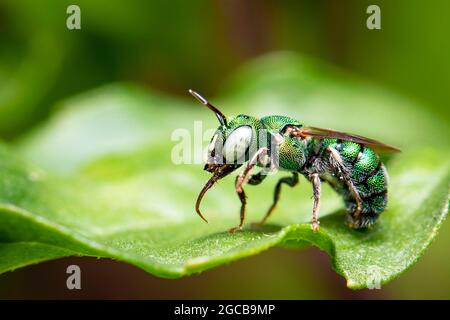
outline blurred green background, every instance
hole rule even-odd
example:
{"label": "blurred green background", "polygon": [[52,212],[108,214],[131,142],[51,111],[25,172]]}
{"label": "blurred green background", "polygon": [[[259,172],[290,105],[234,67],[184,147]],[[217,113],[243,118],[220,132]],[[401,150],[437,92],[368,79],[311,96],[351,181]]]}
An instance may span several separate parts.
{"label": "blurred green background", "polygon": [[[449,121],[450,56],[449,19],[450,1],[364,1],[360,0],[298,1],[217,0],[211,1],[131,1],[0,0],[0,138],[11,142],[46,120],[55,110],[54,105],[60,100],[109,82],[130,81],[175,96],[185,96],[187,88],[196,88],[207,96],[213,98],[229,75],[245,62],[265,53],[286,50],[302,53],[336,65],[408,98],[446,122]],[[401,298],[450,298],[450,261],[447,248],[450,238],[450,224],[447,220],[436,241],[413,269],[381,290],[351,291],[345,287],[345,282],[330,269],[328,256],[316,249],[297,251],[274,249],[255,257],[181,280],[165,280],[156,278],[132,267],[114,262],[89,258],[64,259],[26,268],[0,276],[0,298],[90,297],[97,298]],[[83,290],[74,293],[65,289],[65,267],[72,262],[80,265],[87,280]],[[375,3],[381,7],[382,30],[366,29],[366,7]],[[66,8],[71,3],[81,7],[81,30],[70,31],[66,27]],[[420,130],[420,123],[412,123],[414,127]]]}

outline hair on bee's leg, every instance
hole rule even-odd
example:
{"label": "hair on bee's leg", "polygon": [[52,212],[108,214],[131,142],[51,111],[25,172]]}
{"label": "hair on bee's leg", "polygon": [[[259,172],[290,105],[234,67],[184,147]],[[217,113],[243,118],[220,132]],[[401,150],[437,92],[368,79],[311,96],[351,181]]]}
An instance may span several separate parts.
{"label": "hair on bee's leg", "polygon": [[246,183],[250,176],[251,172],[254,167],[258,162],[258,158],[263,155],[267,154],[267,148],[264,147],[257,150],[251,159],[247,164],[244,170],[236,177],[235,184],[235,188],[239,198],[241,202],[240,217],[240,222],[238,226],[230,229],[229,232],[233,233],[237,231],[242,229],[245,220],[245,216],[246,196],[244,191],[243,186]]}
{"label": "hair on bee's leg", "polygon": [[287,186],[293,187],[297,185],[299,181],[298,173],[296,172],[292,172],[292,176],[290,177],[284,177],[279,180],[276,185],[274,191],[274,195],[273,202],[271,206],[261,221],[255,224],[255,225],[260,226],[264,224],[271,215],[278,203],[281,190],[281,187],[283,183],[289,185]]}
{"label": "hair on bee's leg", "polygon": [[320,201],[321,185],[321,181],[318,173],[315,173],[311,174],[310,179],[313,185],[313,194],[314,200],[312,214],[311,227],[314,232],[318,232],[319,230],[319,226],[318,215],[320,207]]}

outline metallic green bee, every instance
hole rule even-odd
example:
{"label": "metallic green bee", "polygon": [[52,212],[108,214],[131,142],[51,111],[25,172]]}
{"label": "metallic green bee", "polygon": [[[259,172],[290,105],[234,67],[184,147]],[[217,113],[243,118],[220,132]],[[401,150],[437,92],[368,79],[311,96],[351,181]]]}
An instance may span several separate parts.
{"label": "metallic green bee", "polygon": [[[316,232],[319,228],[318,216],[320,203],[321,181],[325,181],[343,197],[347,211],[347,222],[351,228],[365,228],[371,226],[385,209],[387,204],[387,195],[388,175],[386,169],[373,149],[395,152],[400,149],[360,136],[331,130],[312,127],[304,127],[298,120],[285,116],[271,115],[259,119],[246,115],[241,115],[228,119],[215,107],[193,90],[188,90],[194,97],[214,112],[220,124],[215,133],[209,146],[208,159],[204,169],[213,174],[199,194],[195,208],[200,217],[207,222],[200,211],[200,203],[207,190],[211,188],[218,180],[226,176],[244,164],[244,170],[236,177],[235,188],[241,202],[240,221],[238,226],[229,231],[233,232],[242,229],[245,218],[246,198],[243,187],[245,183],[256,185],[262,182],[269,172],[277,168],[292,172],[292,176],[281,178],[276,185],[273,203],[260,223],[263,224],[270,216],[277,204],[282,184],[292,187],[298,184],[298,173],[303,174],[313,185],[312,229]],[[254,166],[262,168],[258,173],[252,174]]]}

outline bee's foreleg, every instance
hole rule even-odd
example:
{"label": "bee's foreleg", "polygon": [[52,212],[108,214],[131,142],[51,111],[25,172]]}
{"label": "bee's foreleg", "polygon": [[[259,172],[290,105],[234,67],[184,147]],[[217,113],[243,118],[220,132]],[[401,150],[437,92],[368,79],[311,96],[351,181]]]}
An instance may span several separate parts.
{"label": "bee's foreleg", "polygon": [[310,181],[312,182],[313,186],[313,195],[314,199],[312,215],[311,226],[313,231],[316,232],[319,230],[319,225],[318,216],[320,205],[321,182],[321,181],[318,173],[314,173],[310,175]]}
{"label": "bee's foreleg", "polygon": [[238,230],[241,230],[244,223],[245,217],[246,196],[243,187],[243,181],[244,181],[241,177],[241,175],[237,176],[236,177],[235,184],[235,188],[241,203],[240,214],[240,222],[238,226],[230,229],[229,232],[233,233]]}
{"label": "bee's foreleg", "polygon": [[298,174],[297,172],[292,172],[292,177],[284,177],[279,180],[276,185],[274,192],[274,196],[273,203],[262,220],[257,225],[261,225],[265,223],[272,213],[276,207],[277,204],[279,200],[279,196],[281,191],[281,187],[283,183],[289,185],[287,186],[293,187],[297,185],[299,181]]}
{"label": "bee's foreleg", "polygon": [[352,214],[356,217],[358,217],[362,210],[363,203],[358,191],[352,181],[348,169],[344,165],[341,157],[338,151],[334,148],[328,147],[327,150],[330,154],[330,158],[332,166],[334,166],[340,173],[345,182],[353,196],[356,202],[357,206],[356,211]]}
{"label": "bee's foreleg", "polygon": [[249,179],[251,172],[254,167],[258,162],[258,158],[263,155],[267,154],[267,148],[264,147],[259,149],[253,156],[247,164],[244,170],[236,177],[235,184],[235,188],[239,198],[241,202],[240,217],[240,222],[238,226],[230,229],[229,231],[232,233],[242,229],[245,219],[246,196],[244,191],[243,186]]}

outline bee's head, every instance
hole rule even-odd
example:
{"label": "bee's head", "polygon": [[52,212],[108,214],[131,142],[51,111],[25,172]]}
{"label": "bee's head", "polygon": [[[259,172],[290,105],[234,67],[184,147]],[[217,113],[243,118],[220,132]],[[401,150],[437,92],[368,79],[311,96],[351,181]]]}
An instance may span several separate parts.
{"label": "bee's head", "polygon": [[207,162],[204,168],[207,171],[213,173],[223,165],[236,169],[241,166],[244,162],[248,161],[251,154],[256,150],[258,119],[245,115],[239,115],[232,118],[224,125],[220,125],[216,130],[212,138],[208,147],[208,153]]}
{"label": "bee's head", "polygon": [[238,168],[248,160],[254,148],[256,152],[257,138],[257,134],[259,126],[259,119],[245,115],[239,115],[231,119],[227,119],[224,114],[200,95],[192,90],[188,90],[192,95],[204,105],[213,111],[219,122],[219,126],[216,130],[212,138],[208,148],[208,157],[204,169],[213,175],[207,183],[200,194],[197,203],[196,209],[201,217],[198,207],[204,194],[216,181],[224,177]]}
{"label": "bee's head", "polygon": [[208,147],[208,155],[204,170],[213,173],[230,172],[240,167],[245,161],[249,160],[249,156],[253,147],[256,148],[256,138],[259,125],[259,119],[245,115],[239,115],[228,120],[224,114],[196,92],[190,90],[189,92],[203,104],[214,112],[219,122],[219,126],[216,130],[212,138]]}

